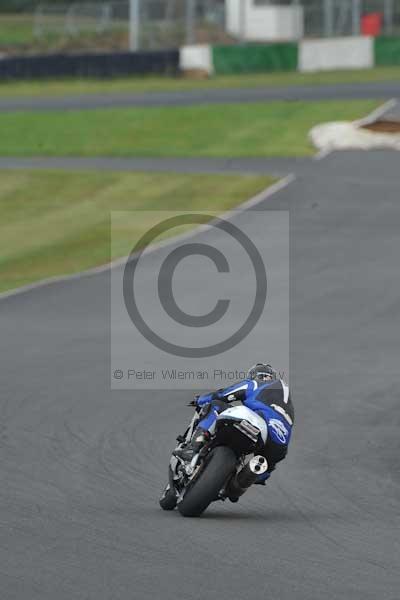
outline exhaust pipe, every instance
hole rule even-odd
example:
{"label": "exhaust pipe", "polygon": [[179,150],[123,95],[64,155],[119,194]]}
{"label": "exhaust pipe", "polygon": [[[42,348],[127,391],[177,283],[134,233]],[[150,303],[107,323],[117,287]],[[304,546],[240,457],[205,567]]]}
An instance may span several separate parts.
{"label": "exhaust pipe", "polygon": [[252,458],[235,476],[228,486],[227,493],[228,497],[237,498],[244,494],[247,489],[255,482],[257,478],[268,470],[268,463],[265,457],[259,455]]}

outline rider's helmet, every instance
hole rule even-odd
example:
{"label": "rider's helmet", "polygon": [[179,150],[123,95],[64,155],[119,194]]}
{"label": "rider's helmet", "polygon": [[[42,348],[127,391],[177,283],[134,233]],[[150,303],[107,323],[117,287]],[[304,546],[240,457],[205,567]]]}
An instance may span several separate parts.
{"label": "rider's helmet", "polygon": [[247,377],[249,379],[255,380],[259,383],[263,383],[270,380],[277,380],[277,374],[270,364],[257,363],[248,370]]}

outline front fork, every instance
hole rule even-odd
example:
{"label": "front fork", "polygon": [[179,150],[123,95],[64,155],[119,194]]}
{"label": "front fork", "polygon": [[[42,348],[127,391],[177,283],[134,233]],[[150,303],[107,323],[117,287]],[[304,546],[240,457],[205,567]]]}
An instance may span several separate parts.
{"label": "front fork", "polygon": [[179,443],[177,448],[178,448],[182,445],[180,444],[188,443],[191,439],[194,431],[199,421],[199,414],[197,409],[196,409],[190,422],[189,425],[184,434],[180,435],[178,435],[176,439]]}

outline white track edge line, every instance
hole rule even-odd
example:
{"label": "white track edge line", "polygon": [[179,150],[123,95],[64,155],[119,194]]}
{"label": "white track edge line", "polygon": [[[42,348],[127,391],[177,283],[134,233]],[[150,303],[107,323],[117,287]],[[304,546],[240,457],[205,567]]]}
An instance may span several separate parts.
{"label": "white track edge line", "polygon": [[[4,292],[0,294],[0,301],[14,296],[21,295],[39,288],[54,284],[77,280],[86,277],[102,273],[124,264],[127,260],[129,256],[125,256],[96,267],[77,273],[70,274],[51,277]],[[239,211],[243,211],[255,206],[291,184],[297,177],[293,174],[289,174],[248,200],[237,206],[237,208],[229,210],[215,218],[230,219]],[[207,224],[196,227],[188,232],[182,234],[157,243],[150,246],[146,253],[152,252],[192,237],[197,235],[203,230],[212,227],[213,220]],[[194,213],[207,212],[205,211],[188,211]]]}
{"label": "white track edge line", "polygon": [[316,161],[320,161],[322,160],[331,154],[334,151],[330,148],[325,148],[320,150],[313,156],[313,160]]}
{"label": "white track edge line", "polygon": [[360,126],[369,124],[373,122],[381,117],[392,108],[397,105],[397,99],[391,98],[383,104],[379,106],[367,116],[361,119],[354,121],[354,125],[355,124]]}

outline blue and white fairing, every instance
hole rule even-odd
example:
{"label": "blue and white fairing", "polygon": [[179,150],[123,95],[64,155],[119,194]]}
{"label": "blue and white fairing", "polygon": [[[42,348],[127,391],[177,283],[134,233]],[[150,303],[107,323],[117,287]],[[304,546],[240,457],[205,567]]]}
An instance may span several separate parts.
{"label": "blue and white fairing", "polygon": [[218,415],[216,421],[227,420],[233,420],[239,422],[244,420],[249,422],[253,426],[257,428],[260,432],[263,442],[266,443],[268,432],[267,425],[264,419],[256,413],[250,409],[243,405],[237,406],[230,407],[219,414]]}
{"label": "blue and white fairing", "polygon": [[[197,401],[198,406],[204,406],[211,403],[215,397],[229,402],[240,398],[244,407],[254,413],[265,421],[267,429],[267,434],[271,441],[279,445],[288,445],[290,441],[293,422],[292,418],[288,412],[287,406],[289,399],[289,389],[286,383],[281,380],[272,381],[259,384],[254,380],[243,380],[243,381],[214,393],[205,394],[199,397]],[[200,427],[207,429],[212,433],[215,429],[215,421],[218,415],[218,409],[214,408],[200,423]],[[277,403],[273,401],[270,405],[262,400],[262,396],[269,393],[269,390],[275,389],[278,385],[281,402]]]}

